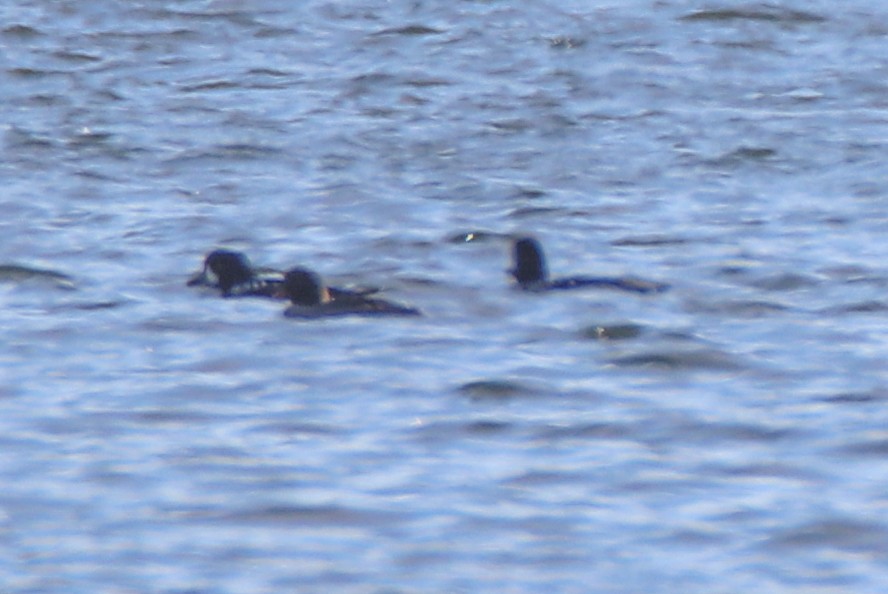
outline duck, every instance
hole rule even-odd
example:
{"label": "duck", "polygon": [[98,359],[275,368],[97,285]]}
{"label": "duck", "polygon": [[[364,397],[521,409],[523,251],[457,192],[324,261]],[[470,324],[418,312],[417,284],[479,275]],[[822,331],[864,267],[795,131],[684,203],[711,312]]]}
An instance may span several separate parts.
{"label": "duck", "polygon": [[519,237],[513,241],[513,267],[509,271],[514,278],[519,289],[534,292],[586,288],[605,288],[645,294],[662,292],[668,289],[668,284],[631,277],[600,277],[578,276],[550,279],[545,258],[541,244],[534,237]]}
{"label": "duck", "polygon": [[357,315],[362,316],[418,316],[422,314],[418,309],[369,296],[365,293],[355,292],[333,292],[314,271],[299,266],[285,272],[282,290],[291,303],[284,313],[285,317],[305,319],[312,319],[339,316]]}
{"label": "duck", "polygon": [[[283,290],[284,272],[270,268],[257,268],[252,265],[248,257],[244,253],[227,249],[215,249],[205,257],[202,269],[187,281],[187,286],[203,286],[220,289],[222,297],[240,297],[245,296],[264,297],[276,299],[287,299]],[[328,292],[333,299],[366,295],[378,292],[377,288],[348,289],[328,286]]]}
{"label": "duck", "polygon": [[245,253],[224,249],[218,249],[209,253],[205,258],[202,270],[190,278],[187,282],[187,286],[205,286],[220,289],[223,297],[253,296],[266,297],[276,297],[280,292],[280,287],[283,282],[283,274],[275,270],[254,268]]}

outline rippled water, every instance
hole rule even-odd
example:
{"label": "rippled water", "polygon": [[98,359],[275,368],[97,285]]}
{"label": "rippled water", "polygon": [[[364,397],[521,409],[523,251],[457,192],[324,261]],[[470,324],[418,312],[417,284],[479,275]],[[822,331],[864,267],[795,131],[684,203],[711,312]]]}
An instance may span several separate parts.
{"label": "rippled water", "polygon": [[[0,7],[2,125],[0,295],[3,319],[0,452],[0,588],[5,592],[404,592],[884,592],[888,584],[888,432],[886,354],[888,187],[885,180],[888,10],[874,2],[376,2],[39,2],[20,0]],[[206,252],[219,244],[245,250],[258,264],[310,266],[338,284],[381,286],[386,297],[422,308],[422,319],[285,320],[281,303],[222,299],[184,286]],[[553,273],[632,274],[671,283],[666,294],[643,297],[604,291],[521,294],[507,284],[508,237],[530,232],[546,245]]]}

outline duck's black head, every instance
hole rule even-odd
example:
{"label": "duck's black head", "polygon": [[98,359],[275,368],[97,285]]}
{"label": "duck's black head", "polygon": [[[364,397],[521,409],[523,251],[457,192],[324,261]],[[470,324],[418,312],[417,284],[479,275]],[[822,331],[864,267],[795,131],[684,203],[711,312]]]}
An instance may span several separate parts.
{"label": "duck's black head", "polygon": [[529,237],[516,239],[513,248],[514,267],[509,271],[523,288],[546,282],[548,278],[548,274],[542,249],[538,241]]}
{"label": "duck's black head", "polygon": [[319,275],[309,270],[297,267],[289,270],[285,275],[283,283],[283,291],[293,304],[303,306],[316,306],[328,302],[330,299],[328,290]]}
{"label": "duck's black head", "polygon": [[218,286],[222,291],[223,295],[229,294],[232,288],[237,285],[250,282],[254,278],[254,273],[248,258],[243,253],[222,249],[213,251],[206,256],[202,272],[188,281],[188,285],[203,285]]}

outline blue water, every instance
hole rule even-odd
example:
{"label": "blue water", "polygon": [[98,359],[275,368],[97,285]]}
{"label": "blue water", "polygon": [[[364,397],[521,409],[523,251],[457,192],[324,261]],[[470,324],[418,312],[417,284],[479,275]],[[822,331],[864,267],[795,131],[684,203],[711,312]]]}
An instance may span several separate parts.
{"label": "blue water", "polygon": [[[20,0],[0,7],[0,317],[4,331],[0,349],[0,589],[5,593],[393,593],[884,592],[888,586],[888,343],[886,339],[888,192],[884,171],[888,133],[888,9],[875,2],[451,2],[39,2]],[[423,309],[422,319],[286,320],[281,303],[225,299],[184,285],[209,250],[222,245],[246,251],[260,265],[313,267],[333,284],[381,287],[384,297]],[[672,284],[670,292],[646,297],[599,291],[522,294],[508,285],[509,235],[534,234],[546,246],[553,274],[635,275]]]}

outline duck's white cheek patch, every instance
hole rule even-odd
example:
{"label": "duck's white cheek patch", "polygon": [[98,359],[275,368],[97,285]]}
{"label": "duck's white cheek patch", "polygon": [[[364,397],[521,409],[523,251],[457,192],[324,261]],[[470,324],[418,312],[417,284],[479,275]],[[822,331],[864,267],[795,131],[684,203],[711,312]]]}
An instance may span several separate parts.
{"label": "duck's white cheek patch", "polygon": [[219,283],[219,279],[218,275],[211,269],[207,269],[204,275],[206,283],[211,286],[217,286]]}

